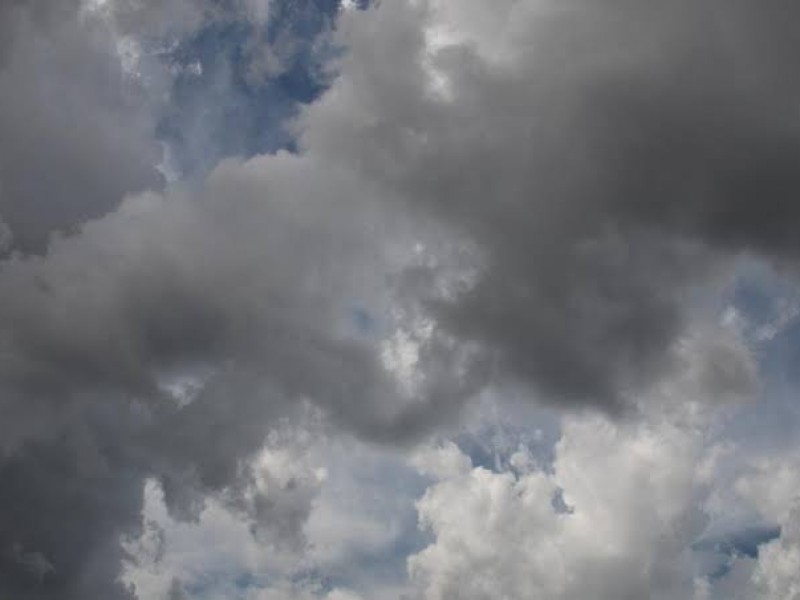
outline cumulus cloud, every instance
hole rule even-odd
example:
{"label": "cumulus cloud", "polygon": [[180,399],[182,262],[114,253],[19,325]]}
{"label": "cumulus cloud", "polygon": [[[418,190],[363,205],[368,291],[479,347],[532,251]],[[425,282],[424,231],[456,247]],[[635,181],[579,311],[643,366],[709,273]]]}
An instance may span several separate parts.
{"label": "cumulus cloud", "polygon": [[800,558],[800,537],[798,533],[798,509],[797,464],[798,460],[797,447],[793,446],[778,453],[772,452],[768,458],[761,457],[750,460],[736,480],[733,488],[738,496],[757,511],[765,521],[777,527],[777,533],[759,545],[755,557],[742,554],[732,556],[727,563],[724,574],[712,585],[707,585],[703,598],[719,599],[726,598],[740,599],[755,598],[760,600],[791,599],[797,598],[800,593],[800,580],[797,575]]}
{"label": "cumulus cloud", "polygon": [[[122,553],[117,543],[120,535],[136,535],[144,479],[160,480],[168,508],[177,519],[193,520],[207,495],[225,490],[240,495],[241,510],[254,519],[256,534],[300,542],[297,531],[305,521],[304,500],[287,491],[285,498],[252,496],[255,467],[246,468],[278,417],[292,414],[306,400],[318,405],[334,423],[374,440],[408,440],[448,416],[472,384],[466,361],[453,377],[442,377],[436,361],[418,368],[413,397],[381,353],[382,336],[365,335],[352,320],[353,306],[374,299],[384,258],[374,252],[376,235],[368,190],[346,172],[329,170],[306,158],[285,155],[222,164],[201,189],[130,197],[113,214],[86,225],[80,235],[52,242],[46,257],[9,257],[0,272],[2,337],[3,477],[9,484],[2,521],[3,543],[41,552],[56,570],[33,588],[28,571],[13,559],[3,564],[9,591],[65,598],[99,594],[121,598],[131,594],[115,582]],[[433,352],[441,341],[430,332],[420,350]],[[68,501],[70,519],[56,507]]]}
{"label": "cumulus cloud", "polygon": [[791,69],[796,39],[784,26],[790,4],[765,8],[754,3],[705,3],[557,2],[459,3],[443,1],[397,3],[364,13],[348,13],[343,29],[351,49],[331,90],[305,116],[304,144],[308,151],[325,153],[329,159],[358,165],[364,175],[396,188],[412,208],[434,216],[472,244],[482,267],[475,284],[436,308],[437,317],[461,338],[475,340],[490,348],[499,372],[536,385],[544,398],[617,407],[629,390],[645,387],[668,366],[673,341],[686,329],[686,291],[708,279],[724,257],[752,251],[782,262],[795,256],[791,194],[796,185],[792,166],[796,85]]}
{"label": "cumulus cloud", "polygon": [[717,467],[722,447],[709,434],[717,419],[703,395],[709,392],[701,376],[675,381],[659,393],[669,397],[665,404],[660,398],[641,399],[643,412],[634,420],[615,421],[600,415],[570,415],[561,419],[561,436],[556,445],[552,464],[541,464],[521,445],[498,470],[463,465],[470,460],[450,444],[416,457],[417,467],[437,478],[417,504],[421,525],[433,533],[434,543],[409,559],[409,572],[418,597],[433,600],[456,598],[472,599],[505,598],[692,598],[707,583],[692,554],[692,544],[703,535],[712,520],[708,503],[718,479]]}
{"label": "cumulus cloud", "polygon": [[[757,453],[725,425],[736,418],[729,405],[717,403],[718,385],[708,381],[708,370],[718,370],[719,352],[705,353],[721,339],[731,344],[722,356],[731,356],[745,347],[727,331],[710,344],[713,334],[683,341],[683,352],[698,361],[682,365],[638,403],[637,417],[618,420],[602,414],[576,413],[561,415],[559,438],[550,457],[533,454],[534,444],[525,440],[515,447],[500,443],[497,447],[504,459],[480,465],[451,441],[423,448],[412,457],[412,465],[433,481],[417,504],[421,528],[433,535],[433,542],[409,558],[410,597],[424,600],[503,598],[640,598],[701,600],[794,598],[797,591],[797,445]],[[751,358],[728,363],[733,371],[746,370]]]}
{"label": "cumulus cloud", "polygon": [[325,478],[324,470],[314,467],[302,451],[309,445],[277,427],[270,439],[248,467],[252,472],[248,478],[240,477],[237,486],[208,498],[194,521],[177,520],[171,516],[163,486],[153,479],[146,483],[143,515],[147,526],[142,535],[128,538],[123,544],[127,552],[123,578],[140,598],[157,598],[188,597],[187,589],[206,588],[203,594],[233,594],[239,580],[251,581],[250,588],[265,587],[270,580],[279,580],[291,587],[287,573],[303,571],[296,566],[308,561],[302,556],[307,550],[302,528]]}
{"label": "cumulus cloud", "polygon": [[[395,598],[404,585],[404,554],[394,551],[416,535],[413,499],[425,485],[396,453],[338,435],[324,427],[317,411],[311,410],[298,419],[285,420],[273,430],[251,467],[258,474],[245,492],[227,490],[208,499],[196,522],[180,522],[170,516],[161,485],[151,480],[146,487],[144,517],[149,524],[144,534],[125,543],[129,553],[124,576],[142,598],[166,598],[174,588],[191,597],[264,599]],[[268,514],[251,510],[268,506]],[[249,502],[256,490],[260,502]],[[252,535],[252,527],[264,527]]]}
{"label": "cumulus cloud", "polygon": [[[219,20],[244,18],[252,27],[268,27],[274,3],[189,0],[44,3],[32,0],[0,6],[0,459],[0,591],[18,598],[135,598],[137,592],[120,578],[128,549],[119,541],[150,535],[140,516],[155,485],[172,520],[197,522],[209,497],[245,520],[259,539],[302,553],[313,517],[322,480],[296,454],[262,450],[276,423],[314,405],[331,427],[380,444],[410,443],[454,420],[465,401],[490,385],[514,387],[556,407],[603,409],[568,415],[550,472],[523,451],[501,473],[474,466],[454,444],[417,455],[417,466],[438,481],[419,503],[421,518],[437,538],[409,563],[420,594],[429,598],[530,597],[530,589],[547,598],[689,598],[712,585],[690,575],[686,548],[703,531],[709,462],[707,411],[721,399],[746,400],[760,393],[758,364],[734,318],[717,322],[719,295],[742,254],[794,269],[798,248],[795,234],[797,49],[793,3],[595,0],[481,2],[474,0],[387,1],[367,10],[336,11],[342,55],[331,68],[332,86],[293,123],[300,151],[222,161],[206,176],[164,187],[157,132],[163,92],[169,97],[169,68],[146,62],[142,44],[190,38]],[[791,594],[796,541],[789,516],[783,533],[752,566],[752,582],[767,594]],[[345,590],[303,590],[291,583],[264,596],[349,598]],[[252,51],[258,78],[274,68],[257,35],[243,50]],[[162,592],[176,599],[189,594],[178,579],[160,581]],[[202,143],[224,145],[208,126]],[[224,150],[202,147],[197,152],[216,159]]]}
{"label": "cumulus cloud", "polygon": [[0,53],[0,218],[13,236],[11,245],[4,234],[3,254],[10,249],[42,252],[53,232],[74,232],[84,221],[112,212],[126,193],[160,187],[163,179],[156,168],[161,156],[153,137],[154,124],[139,84],[125,75],[112,34],[99,22],[81,11],[79,2],[19,2],[3,3],[3,48]]}

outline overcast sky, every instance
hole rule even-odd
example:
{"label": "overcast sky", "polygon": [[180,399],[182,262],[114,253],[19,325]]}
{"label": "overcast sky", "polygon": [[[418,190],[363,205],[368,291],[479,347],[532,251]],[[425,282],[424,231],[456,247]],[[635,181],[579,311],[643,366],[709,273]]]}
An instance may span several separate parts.
{"label": "overcast sky", "polygon": [[800,600],[800,189],[800,3],[790,0],[5,0],[0,3],[0,597],[25,600]]}

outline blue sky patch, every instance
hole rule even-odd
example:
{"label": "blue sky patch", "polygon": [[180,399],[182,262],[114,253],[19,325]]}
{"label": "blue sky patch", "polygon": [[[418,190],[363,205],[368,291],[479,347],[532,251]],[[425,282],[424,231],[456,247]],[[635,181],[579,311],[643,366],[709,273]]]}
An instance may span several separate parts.
{"label": "blue sky patch", "polygon": [[314,101],[326,88],[328,83],[322,67],[337,52],[324,37],[332,30],[339,7],[338,0],[277,0],[270,7],[270,18],[262,28],[242,18],[218,19],[186,39],[181,40],[162,57],[176,72],[169,108],[159,121],[158,134],[170,147],[178,170],[184,175],[203,174],[222,158],[230,156],[248,157],[281,149],[295,150],[294,137],[285,125],[297,114],[300,105]]}

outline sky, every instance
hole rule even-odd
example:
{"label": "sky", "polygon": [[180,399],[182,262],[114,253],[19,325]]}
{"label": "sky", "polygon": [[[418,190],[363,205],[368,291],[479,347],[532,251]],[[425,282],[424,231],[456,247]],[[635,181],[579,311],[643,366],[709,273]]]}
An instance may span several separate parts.
{"label": "sky", "polygon": [[800,600],[800,237],[800,70],[800,5],[789,0],[200,0],[8,0],[0,3],[0,597],[31,600]]}

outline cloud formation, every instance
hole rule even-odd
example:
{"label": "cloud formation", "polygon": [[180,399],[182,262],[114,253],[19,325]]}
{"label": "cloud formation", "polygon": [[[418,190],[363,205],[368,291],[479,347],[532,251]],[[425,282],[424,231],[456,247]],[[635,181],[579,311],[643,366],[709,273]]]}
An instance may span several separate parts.
{"label": "cloud formation", "polygon": [[81,10],[80,2],[4,2],[2,17],[4,31],[0,60],[0,214],[9,234],[1,246],[4,254],[11,248],[25,252],[43,252],[52,232],[73,233],[86,221],[113,211],[126,193],[159,188],[163,178],[156,168],[160,160],[160,150],[152,136],[154,125],[140,83],[126,76],[120,64],[115,39],[103,24]]}
{"label": "cloud formation", "polygon": [[[429,429],[453,411],[473,383],[463,368],[443,377],[437,361],[415,370],[414,396],[382,352],[383,340],[360,331],[352,317],[354,303],[374,297],[378,283],[371,274],[390,262],[371,250],[379,247],[366,187],[347,173],[328,169],[309,159],[285,155],[221,164],[201,189],[175,190],[164,196],[154,193],[127,198],[116,212],[84,226],[80,235],[53,241],[45,257],[17,256],[6,259],[0,272],[2,339],[3,476],[8,507],[0,521],[3,545],[42,557],[54,569],[35,573],[13,552],[1,563],[8,592],[21,597],[132,597],[118,581],[123,553],[119,536],[137,536],[144,481],[159,480],[169,511],[178,519],[195,520],[207,494],[242,494],[253,486],[254,472],[247,467],[278,418],[293,414],[306,400],[318,405],[335,425],[377,441],[404,441]],[[241,499],[240,512],[270,539],[298,540],[305,513],[275,514],[281,499],[271,496],[264,502]],[[425,343],[434,350],[440,340],[428,334]],[[299,508],[290,494],[287,509]]]}
{"label": "cloud formation", "polygon": [[402,3],[353,16],[345,30],[350,48],[332,89],[305,114],[305,148],[358,167],[361,172],[396,189],[412,208],[434,216],[474,245],[483,267],[475,285],[438,309],[437,315],[457,336],[484,344],[496,358],[498,370],[537,386],[545,399],[617,407],[629,390],[641,390],[667,366],[672,342],[686,329],[688,290],[712,277],[721,260],[751,251],[780,262],[794,260],[794,210],[797,82],[792,67],[798,40],[784,25],[795,9],[788,3],[767,7],[751,3],[558,2],[457,3],[442,1]]}
{"label": "cloud formation", "polygon": [[[141,518],[147,481],[159,488],[171,519],[197,521],[208,497],[243,517],[258,535],[301,552],[320,482],[296,465],[259,471],[258,457],[275,424],[313,405],[332,429],[382,444],[409,444],[442,427],[453,428],[464,402],[488,387],[515,387],[554,407],[598,409],[621,420],[586,413],[567,419],[551,473],[531,468],[524,453],[513,459],[516,472],[491,473],[452,453],[424,468],[442,478],[418,505],[436,540],[411,560],[412,578],[425,598],[525,597],[532,588],[547,598],[583,598],[590,592],[607,598],[685,597],[706,592],[682,570],[686,547],[703,531],[704,435],[675,395],[696,394],[708,405],[757,395],[760,373],[734,322],[708,322],[740,256],[750,255],[793,271],[797,255],[797,77],[793,3],[600,0],[526,1],[431,0],[383,3],[365,10],[340,10],[335,40],[344,50],[331,68],[332,85],[292,123],[299,151],[223,160],[205,177],[164,185],[159,96],[170,91],[170,67],[143,51],[196,35],[209,24],[236,14],[254,27],[269,27],[271,3],[188,0],[47,3],[21,0],[0,6],[0,512],[0,592],[25,599],[136,598],[121,578],[127,540],[149,533]],[[790,595],[797,545],[793,517],[782,515],[782,538],[769,542],[750,579],[765,594]],[[225,153],[221,140],[201,134],[198,153],[215,158]],[[332,599],[347,597],[343,591],[316,590]],[[170,598],[188,595],[176,579]],[[497,550],[510,537],[513,556]]]}
{"label": "cloud formation", "polygon": [[434,542],[409,559],[409,572],[418,597],[426,600],[512,598],[545,598],[575,600],[589,596],[597,598],[698,599],[698,591],[712,585],[698,568],[699,559],[692,555],[692,544],[703,535],[712,519],[711,498],[720,480],[719,458],[732,449],[713,439],[712,431],[718,416],[705,394],[715,394],[701,373],[677,377],[649,398],[641,398],[640,418],[619,422],[602,415],[569,415],[561,419],[561,436],[555,446],[552,464],[541,464],[524,444],[512,451],[505,465],[493,470],[471,464],[471,460],[450,443],[419,457],[416,466],[436,479],[417,504],[421,525],[433,532]]}

